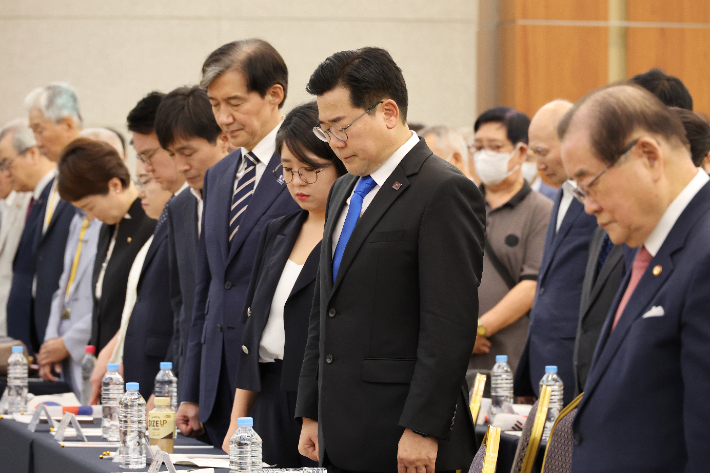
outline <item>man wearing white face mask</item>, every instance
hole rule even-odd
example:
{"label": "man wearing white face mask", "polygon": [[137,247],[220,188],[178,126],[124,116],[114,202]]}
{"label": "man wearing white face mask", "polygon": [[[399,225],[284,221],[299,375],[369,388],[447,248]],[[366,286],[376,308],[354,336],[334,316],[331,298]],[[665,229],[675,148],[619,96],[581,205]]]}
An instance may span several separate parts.
{"label": "man wearing white face mask", "polygon": [[483,113],[475,122],[474,161],[477,172],[482,182],[481,188],[486,202],[486,227],[487,239],[484,254],[484,275],[479,292],[479,320],[478,335],[468,369],[491,369],[495,362],[495,355],[507,355],[512,369],[516,368],[524,347],[528,328],[528,313],[532,306],[537,285],[538,272],[542,257],[546,230],[552,209],[552,200],[532,190],[522,174],[522,165],[526,160],[529,119],[525,114],[507,107],[496,107]]}

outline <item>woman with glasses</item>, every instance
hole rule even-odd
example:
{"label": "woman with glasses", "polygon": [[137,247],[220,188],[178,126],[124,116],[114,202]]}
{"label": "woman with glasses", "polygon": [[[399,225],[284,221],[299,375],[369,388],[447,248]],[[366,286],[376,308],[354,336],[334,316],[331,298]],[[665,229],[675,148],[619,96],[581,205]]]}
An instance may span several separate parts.
{"label": "woman with glasses", "polygon": [[229,452],[229,439],[237,428],[237,418],[247,416],[254,417],[254,427],[263,440],[263,461],[281,468],[294,468],[316,465],[298,452],[300,426],[294,419],[297,387],[307,338],[308,325],[320,253],[320,243],[323,235],[327,200],[331,186],[346,170],[327,143],[317,138],[311,130],[318,121],[318,110],[315,102],[296,107],[286,116],[277,135],[276,148],[281,156],[281,166],[273,173],[279,182],[288,186],[289,193],[302,209],[271,221],[264,227],[241,320],[245,323],[237,375],[237,385],[229,429],[222,448]]}

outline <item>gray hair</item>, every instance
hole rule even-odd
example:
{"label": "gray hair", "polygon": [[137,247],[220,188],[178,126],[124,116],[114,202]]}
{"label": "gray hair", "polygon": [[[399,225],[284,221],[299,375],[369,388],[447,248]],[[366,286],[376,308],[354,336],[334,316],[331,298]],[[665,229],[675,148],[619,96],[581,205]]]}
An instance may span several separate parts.
{"label": "gray hair", "polygon": [[0,142],[8,135],[12,134],[12,145],[15,152],[19,154],[24,154],[29,149],[37,145],[34,134],[32,130],[28,125],[28,120],[20,118],[7,123],[0,131]]}
{"label": "gray hair", "polygon": [[[433,126],[427,127],[420,131],[419,135],[423,138],[432,133],[436,139],[436,146],[441,149],[446,151],[451,154],[457,150],[460,154],[465,169],[468,170],[469,166],[468,159],[468,147],[461,134],[451,127],[443,125]],[[447,156],[440,156],[446,160]]]}
{"label": "gray hair", "polygon": [[116,132],[105,128],[86,128],[79,133],[77,137],[84,137],[92,139],[96,141],[101,141],[106,143],[113,147],[123,159],[124,153],[124,149],[121,141]]}
{"label": "gray hair", "polygon": [[68,83],[51,83],[50,85],[36,89],[29,93],[25,99],[24,104],[25,108],[28,113],[34,108],[39,108],[47,119],[51,120],[58,124],[63,117],[71,117],[79,128],[83,121],[81,115],[78,97],[74,89]]}

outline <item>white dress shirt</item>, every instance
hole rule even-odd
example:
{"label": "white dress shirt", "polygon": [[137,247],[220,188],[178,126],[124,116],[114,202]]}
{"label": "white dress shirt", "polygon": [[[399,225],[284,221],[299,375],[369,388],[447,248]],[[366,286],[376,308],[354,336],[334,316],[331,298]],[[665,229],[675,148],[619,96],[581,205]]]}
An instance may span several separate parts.
{"label": "white dress shirt", "polygon": [[[375,171],[370,174],[376,185],[364,198],[360,214],[361,217],[375,197],[379,190],[403,159],[413,148],[419,141],[419,137],[415,132],[411,131],[412,136],[399,148]],[[344,207],[333,232],[332,239],[332,252],[334,255],[341,232],[343,228],[349,207],[350,201],[357,185],[356,184]]]}
{"label": "white dress shirt", "polygon": [[[255,189],[265,171],[266,167],[274,154],[276,145],[275,143],[276,135],[283,121],[282,119],[277,126],[268,134],[252,149],[251,153],[256,156],[258,161],[256,167],[255,173],[254,188]],[[233,193],[236,192],[238,181],[246,172],[247,164],[246,160],[242,159],[239,164],[234,182]],[[242,146],[241,150],[242,156],[250,152]]]}
{"label": "white dress shirt", "polygon": [[262,333],[259,349],[259,362],[273,362],[276,360],[283,360],[284,356],[285,339],[284,316],[285,305],[298,277],[304,265],[299,265],[289,259],[286,263],[273,296],[272,302],[267,323]]}
{"label": "white dress shirt", "polygon": [[702,169],[698,169],[695,176],[678,195],[668,207],[652,232],[646,240],[643,245],[650,254],[655,257],[674,225],[689,203],[701,189],[710,179],[707,173]]}
{"label": "white dress shirt", "polygon": [[563,220],[571,204],[574,197],[570,189],[571,184],[566,180],[561,187],[563,194],[558,211],[556,225],[556,232],[558,232],[561,226]]}
{"label": "white dress shirt", "polygon": [[201,190],[200,191],[190,188],[190,191],[197,200],[197,227],[198,239],[201,234],[201,224],[203,212],[203,202]]}

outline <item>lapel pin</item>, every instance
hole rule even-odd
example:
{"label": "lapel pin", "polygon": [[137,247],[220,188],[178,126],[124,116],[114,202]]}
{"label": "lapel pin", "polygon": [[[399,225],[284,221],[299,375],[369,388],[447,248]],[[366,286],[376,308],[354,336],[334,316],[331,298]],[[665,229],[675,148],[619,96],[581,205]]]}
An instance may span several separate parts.
{"label": "lapel pin", "polygon": [[657,265],[653,268],[652,273],[654,276],[658,276],[661,274],[662,270],[662,266],[661,265]]}
{"label": "lapel pin", "polygon": [[132,238],[130,237],[128,237],[127,240],[128,243],[131,243],[132,242]]}
{"label": "lapel pin", "polygon": [[284,178],[282,177],[284,176],[280,176],[277,181],[279,185],[283,185],[285,182]]}
{"label": "lapel pin", "polygon": [[402,184],[396,181],[395,182],[392,187],[395,190],[399,190],[401,188]]}

